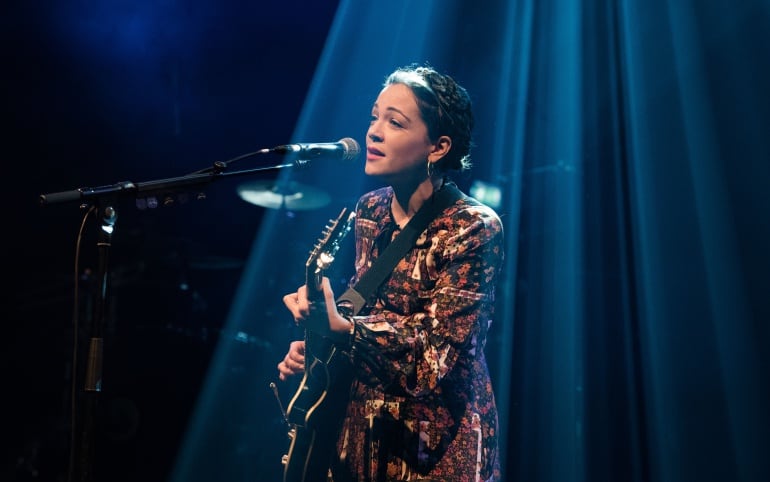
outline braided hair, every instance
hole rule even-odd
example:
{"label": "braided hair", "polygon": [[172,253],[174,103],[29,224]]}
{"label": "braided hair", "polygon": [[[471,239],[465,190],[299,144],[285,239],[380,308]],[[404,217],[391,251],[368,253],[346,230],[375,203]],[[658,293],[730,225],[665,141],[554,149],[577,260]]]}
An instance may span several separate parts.
{"label": "braided hair", "polygon": [[445,171],[454,170],[461,171],[471,168],[470,151],[473,144],[472,135],[474,124],[471,99],[467,91],[448,75],[439,73],[433,67],[413,65],[398,68],[387,76],[384,85],[403,84],[410,88],[415,95],[420,112],[427,126],[429,138],[434,142],[441,136],[446,135],[452,139],[452,148],[436,165],[437,169]]}

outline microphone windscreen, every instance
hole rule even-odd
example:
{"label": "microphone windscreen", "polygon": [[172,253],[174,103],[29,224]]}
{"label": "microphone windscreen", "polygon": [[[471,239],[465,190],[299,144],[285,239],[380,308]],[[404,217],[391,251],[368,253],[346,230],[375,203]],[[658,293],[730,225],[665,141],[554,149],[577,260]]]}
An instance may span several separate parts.
{"label": "microphone windscreen", "polygon": [[352,138],[347,137],[339,140],[339,141],[344,147],[344,154],[342,160],[347,161],[351,161],[356,159],[360,153],[360,145],[356,140]]}

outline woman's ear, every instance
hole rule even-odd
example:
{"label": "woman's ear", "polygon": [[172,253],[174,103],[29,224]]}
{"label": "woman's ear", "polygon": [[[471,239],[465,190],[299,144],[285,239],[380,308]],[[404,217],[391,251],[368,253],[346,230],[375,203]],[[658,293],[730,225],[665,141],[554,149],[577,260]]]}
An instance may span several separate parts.
{"label": "woman's ear", "polygon": [[434,143],[431,151],[428,156],[428,161],[433,163],[438,161],[442,158],[448,153],[451,148],[452,142],[451,138],[448,136],[440,136],[436,142]]}

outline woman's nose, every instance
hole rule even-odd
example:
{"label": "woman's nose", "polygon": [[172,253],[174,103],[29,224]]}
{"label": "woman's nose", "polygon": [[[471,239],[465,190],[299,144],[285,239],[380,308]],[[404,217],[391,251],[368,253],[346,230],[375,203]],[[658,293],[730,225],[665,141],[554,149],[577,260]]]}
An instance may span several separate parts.
{"label": "woman's nose", "polygon": [[368,137],[373,141],[378,142],[382,141],[382,137],[378,134],[376,132],[372,127],[368,131]]}

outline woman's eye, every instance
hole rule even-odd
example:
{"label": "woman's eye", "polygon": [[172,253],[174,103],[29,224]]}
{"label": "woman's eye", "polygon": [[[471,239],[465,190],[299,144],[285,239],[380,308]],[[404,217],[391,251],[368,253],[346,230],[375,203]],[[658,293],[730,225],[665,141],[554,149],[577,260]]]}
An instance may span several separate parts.
{"label": "woman's eye", "polygon": [[397,120],[395,119],[391,119],[390,122],[393,125],[400,128],[403,127],[401,123]]}

